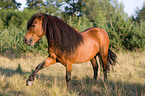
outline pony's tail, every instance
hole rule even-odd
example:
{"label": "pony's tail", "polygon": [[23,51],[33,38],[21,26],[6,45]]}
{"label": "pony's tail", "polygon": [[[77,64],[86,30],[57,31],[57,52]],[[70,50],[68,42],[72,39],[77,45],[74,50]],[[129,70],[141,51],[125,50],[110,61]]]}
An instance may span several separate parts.
{"label": "pony's tail", "polygon": [[108,49],[108,53],[107,60],[109,65],[115,65],[117,61],[116,62],[117,56],[111,49]]}

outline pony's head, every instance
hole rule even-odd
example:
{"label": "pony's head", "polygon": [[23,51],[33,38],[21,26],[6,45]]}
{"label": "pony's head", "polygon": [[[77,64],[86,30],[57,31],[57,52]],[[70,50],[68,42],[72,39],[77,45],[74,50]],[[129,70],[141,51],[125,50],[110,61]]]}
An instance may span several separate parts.
{"label": "pony's head", "polygon": [[30,19],[27,24],[27,29],[28,31],[24,39],[24,42],[28,45],[33,46],[37,41],[41,39],[41,38],[45,33],[43,29],[42,24],[44,18],[44,14],[37,14],[33,15]]}
{"label": "pony's head", "polygon": [[80,33],[70,26],[57,17],[55,16],[48,15],[44,13],[36,13],[38,14],[34,14],[30,19],[27,24],[27,29],[28,31],[25,37],[24,42],[28,45],[32,46],[45,34],[50,48],[52,45],[56,49],[62,51],[59,53],[61,53],[65,52],[69,54],[70,52],[74,52],[76,50],[77,46],[83,42],[83,39]]}

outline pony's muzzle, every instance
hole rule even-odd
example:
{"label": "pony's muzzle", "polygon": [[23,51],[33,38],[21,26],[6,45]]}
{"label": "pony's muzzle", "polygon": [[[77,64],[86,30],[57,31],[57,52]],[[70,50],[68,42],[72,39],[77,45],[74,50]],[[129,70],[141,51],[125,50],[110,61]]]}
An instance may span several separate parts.
{"label": "pony's muzzle", "polygon": [[24,43],[30,46],[33,46],[33,39],[32,38],[28,39],[24,38]]}

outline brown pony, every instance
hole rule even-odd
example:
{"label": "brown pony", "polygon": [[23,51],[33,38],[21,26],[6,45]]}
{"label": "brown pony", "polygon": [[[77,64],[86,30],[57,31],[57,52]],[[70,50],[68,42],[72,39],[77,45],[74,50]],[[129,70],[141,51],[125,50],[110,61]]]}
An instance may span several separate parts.
{"label": "brown pony", "polygon": [[108,35],[103,29],[94,27],[95,28],[89,28],[85,30],[86,31],[80,33],[76,30],[58,18],[54,16],[48,15],[44,13],[37,13],[39,14],[34,14],[30,19],[27,24],[27,27],[28,31],[25,37],[24,42],[28,45],[32,46],[44,35],[46,35],[48,42],[48,48],[49,54],[47,58],[35,68],[34,72],[32,72],[32,73],[27,80],[27,85],[31,85],[36,75],[39,70],[56,63],[57,62],[59,62],[63,64],[66,68],[66,77],[67,87],[68,89],[70,85],[71,75],[72,64],[75,63],[81,63],[86,62],[90,60],[93,67],[94,73],[94,78],[97,79],[98,70],[98,66],[96,58],[99,54],[100,59],[102,62],[103,71],[104,75],[104,79],[106,82],[107,78],[107,71],[109,67],[110,63],[111,65],[116,63],[116,57],[117,57],[114,52],[112,52],[109,48],[109,39]]}

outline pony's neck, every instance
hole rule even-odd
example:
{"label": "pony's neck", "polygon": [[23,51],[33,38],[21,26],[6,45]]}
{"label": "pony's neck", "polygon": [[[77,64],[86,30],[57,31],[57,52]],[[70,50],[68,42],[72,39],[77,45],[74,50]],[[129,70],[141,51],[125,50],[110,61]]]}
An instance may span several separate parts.
{"label": "pony's neck", "polygon": [[62,51],[63,53],[64,51],[68,53],[72,52],[76,52],[75,51],[79,44],[83,42],[83,39],[81,34],[76,30],[64,22],[58,18],[53,16],[48,16],[47,25],[46,37],[47,37],[49,45],[52,46],[53,46],[58,49]]}

